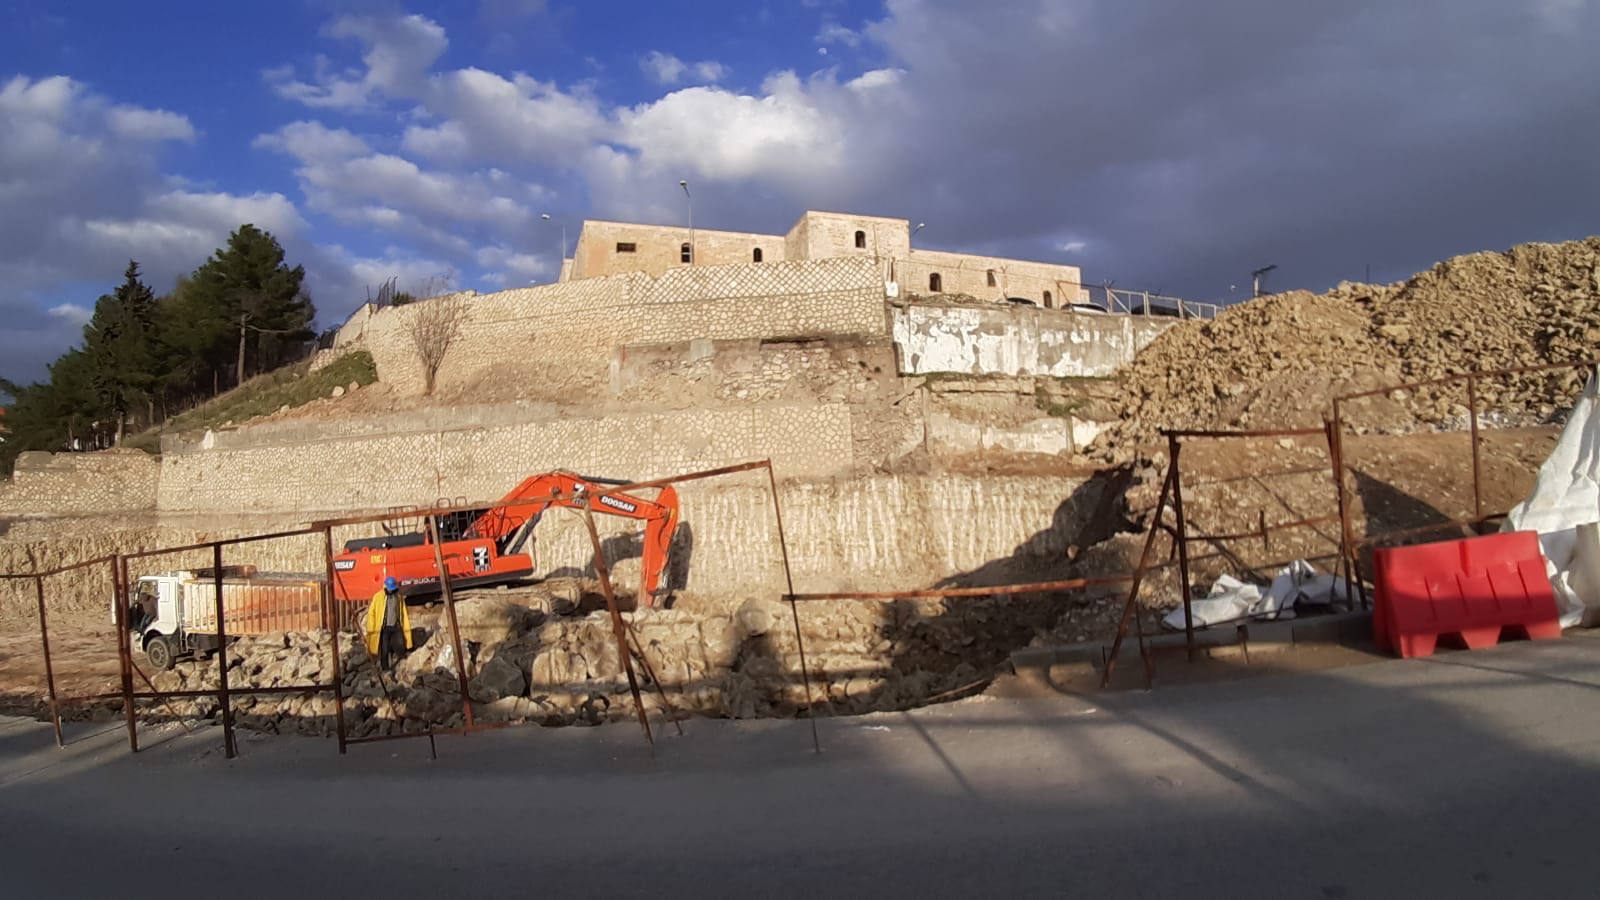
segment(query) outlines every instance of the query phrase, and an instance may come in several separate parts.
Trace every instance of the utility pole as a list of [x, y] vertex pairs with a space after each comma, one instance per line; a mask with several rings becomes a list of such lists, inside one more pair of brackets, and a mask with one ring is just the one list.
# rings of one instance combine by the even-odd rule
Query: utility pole
[[[555, 281], [561, 281], [561, 271], [564, 267], [566, 256], [566, 248], [567, 242], [564, 222], [560, 224], [560, 255], [558, 258], [558, 271]], [[542, 213], [540, 217], [543, 221], [550, 222], [554, 222], [550, 213]]]
[[689, 263], [692, 267], [696, 262], [696, 249], [692, 212], [692, 198], [687, 180], [680, 180], [679, 185], [686, 197], [687, 213], [687, 219], [690, 239]]

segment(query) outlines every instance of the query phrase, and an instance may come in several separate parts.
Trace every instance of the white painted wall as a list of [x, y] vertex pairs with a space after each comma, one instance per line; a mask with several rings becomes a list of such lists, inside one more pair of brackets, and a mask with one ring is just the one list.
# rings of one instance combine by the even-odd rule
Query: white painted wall
[[943, 372], [1060, 377], [1108, 375], [1131, 360], [1135, 354], [1173, 323], [1169, 320], [1011, 306], [905, 303], [892, 306], [892, 335], [898, 349], [901, 373], [910, 375]]

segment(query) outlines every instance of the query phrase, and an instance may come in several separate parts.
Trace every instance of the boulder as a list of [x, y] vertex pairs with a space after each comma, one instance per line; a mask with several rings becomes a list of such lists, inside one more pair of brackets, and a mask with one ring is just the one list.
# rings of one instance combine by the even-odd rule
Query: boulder
[[526, 693], [528, 685], [523, 672], [506, 658], [497, 656], [484, 666], [469, 684], [469, 694], [471, 699], [483, 703], [491, 703], [502, 698], [520, 696]]

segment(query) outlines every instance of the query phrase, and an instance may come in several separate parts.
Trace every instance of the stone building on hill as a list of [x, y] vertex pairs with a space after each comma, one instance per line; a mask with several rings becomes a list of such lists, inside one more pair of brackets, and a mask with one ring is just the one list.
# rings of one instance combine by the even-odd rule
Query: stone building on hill
[[783, 235], [762, 234], [594, 220], [585, 221], [571, 259], [563, 262], [561, 281], [631, 273], [659, 276], [676, 267], [743, 265], [842, 258], [871, 258], [882, 264], [884, 279], [903, 295], [967, 294], [982, 300], [999, 302], [1020, 297], [1045, 308], [1061, 308], [1086, 299], [1078, 266], [912, 248], [912, 225], [905, 219], [828, 212], [808, 211]]

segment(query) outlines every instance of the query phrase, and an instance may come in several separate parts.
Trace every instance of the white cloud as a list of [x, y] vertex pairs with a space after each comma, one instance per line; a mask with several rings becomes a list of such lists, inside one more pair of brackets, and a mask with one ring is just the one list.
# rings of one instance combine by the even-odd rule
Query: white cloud
[[690, 80], [698, 83], [709, 84], [720, 82], [730, 74], [730, 68], [718, 61], [706, 60], [690, 64], [673, 55], [657, 51], [653, 51], [640, 59], [640, 67], [654, 83], [666, 86], [675, 85], [686, 80], [685, 76], [691, 76]]
[[719, 62], [706, 60], [696, 63], [694, 67], [695, 74], [699, 80], [708, 83], [720, 82], [730, 74], [730, 69], [725, 65]]
[[153, 142], [167, 140], [191, 142], [196, 138], [196, 131], [186, 117], [166, 110], [154, 110], [124, 105], [112, 108], [109, 113], [109, 124], [112, 132], [122, 139]]
[[175, 141], [199, 141], [200, 135], [187, 118], [176, 112], [115, 103], [68, 76], [33, 78], [17, 76], [0, 85], [0, 203], [18, 214], [0, 217], [0, 280], [8, 289], [0, 299], [0, 375], [34, 377], [77, 336], [71, 321], [74, 302], [58, 295], [63, 285], [118, 281], [130, 258], [139, 260], [149, 284], [164, 290], [179, 273], [192, 269], [245, 221], [294, 237], [305, 227], [292, 201], [280, 194], [265, 192], [242, 195], [181, 187], [161, 171], [161, 151]]
[[861, 34], [830, 19], [825, 21], [815, 37], [816, 42], [822, 45], [839, 45], [851, 48], [859, 47], [862, 41]]
[[1085, 241], [1079, 240], [1070, 240], [1060, 245], [1060, 250], [1065, 253], [1071, 254], [1078, 253], [1086, 249], [1088, 245]]
[[366, 142], [347, 130], [328, 127], [317, 121], [297, 121], [281, 128], [276, 132], [260, 135], [253, 141], [253, 146], [282, 152], [302, 160], [322, 160], [360, 156], [371, 152]]
[[423, 91], [429, 70], [449, 46], [444, 29], [435, 22], [421, 15], [397, 16], [347, 16], [339, 18], [323, 31], [329, 37], [359, 40], [365, 47], [362, 57], [365, 71], [332, 71], [326, 60], [319, 59], [311, 81], [296, 80], [291, 67], [280, 67], [264, 70], [263, 77], [281, 96], [315, 108], [355, 110], [367, 108], [380, 96], [412, 97]]
[[658, 51], [653, 51], [640, 59], [641, 69], [658, 84], [667, 85], [677, 84], [688, 67], [682, 60], [675, 56]]
[[480, 249], [476, 254], [476, 262], [482, 267], [505, 276], [502, 281], [511, 283], [524, 282], [537, 278], [552, 277], [558, 272], [550, 261], [534, 255], [515, 251], [503, 245], [495, 245]]
[[402, 146], [413, 153], [435, 159], [458, 162], [474, 159], [500, 159], [524, 165], [535, 163], [570, 165], [593, 143], [604, 138], [608, 127], [599, 101], [584, 93], [563, 91], [556, 85], [518, 73], [509, 78], [474, 67], [435, 75], [424, 102], [428, 115], [438, 123], [407, 128]]
[[92, 310], [81, 305], [68, 303], [63, 303], [50, 307], [47, 311], [49, 315], [70, 325], [80, 327], [88, 323], [92, 317]]

